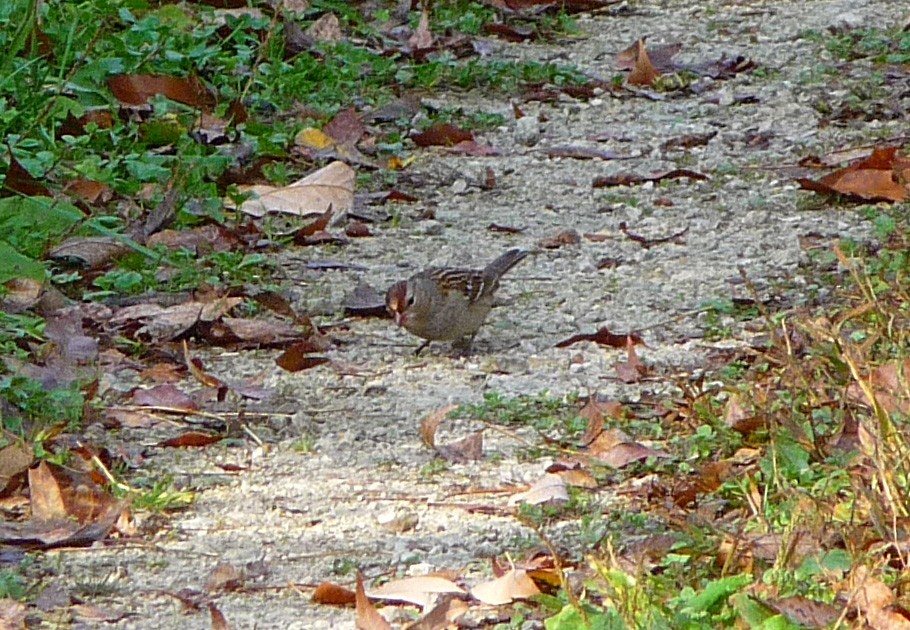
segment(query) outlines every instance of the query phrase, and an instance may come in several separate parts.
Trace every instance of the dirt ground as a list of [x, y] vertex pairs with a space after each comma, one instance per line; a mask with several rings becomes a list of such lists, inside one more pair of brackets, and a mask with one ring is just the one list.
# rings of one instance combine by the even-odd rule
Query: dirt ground
[[[429, 264], [481, 265], [509, 247], [536, 248], [537, 241], [569, 228], [604, 238], [537, 252], [504, 279], [501, 300], [467, 358], [453, 356], [442, 343], [415, 359], [416, 340], [383, 319], [354, 319], [330, 354], [346, 374], [325, 366], [290, 375], [274, 366], [275, 352], [208, 355], [207, 369], [225, 379], [264, 375], [264, 385], [278, 393], [266, 406], [269, 416], [250, 427], [267, 445], [239, 440], [217, 449], [159, 451], [144, 465], [171, 472], [177, 485], [199, 488], [198, 501], [142, 544], [48, 553], [44, 562], [64, 582], [95, 583], [100, 594], [92, 603], [135, 613], [116, 627], [149, 629], [210, 628], [208, 613], [186, 613], [168, 591], [203, 589], [215, 564], [225, 561], [250, 573], [245, 592], [221, 596], [217, 605], [234, 628], [354, 628], [354, 611], [312, 604], [309, 591], [287, 585], [354, 580], [344, 569], [356, 565], [369, 577], [463, 567], [475, 583], [490, 573], [488, 557], [525, 546], [534, 534], [511, 518], [469, 512], [452, 505], [470, 500], [506, 506], [506, 495], [464, 496], [468, 490], [527, 484], [539, 477], [551, 460], [519, 458], [517, 437], [487, 431], [482, 460], [426, 474], [434, 455], [419, 441], [418, 426], [423, 416], [448, 404], [479, 402], [484, 394], [597, 394], [626, 401], [669, 390], [674, 375], [698, 373], [712, 351], [742, 340], [706, 341], [705, 301], [751, 296], [739, 273], [742, 268], [761, 295], [789, 307], [823, 297], [824, 290], [801, 277], [809, 246], [825, 247], [841, 236], [868, 241], [871, 226], [851, 209], [804, 209], [806, 196], [780, 168], [803, 157], [902, 133], [901, 119], [819, 126], [818, 100], [839, 103], [861, 75], [819, 76], [820, 48], [800, 35], [807, 29], [899, 24], [909, 11], [895, 0], [824, 1], [643, 0], [578, 20], [585, 36], [546, 44], [489, 43], [494, 57], [574, 64], [593, 76], [610, 79], [614, 54], [646, 34], [650, 45], [681, 42], [680, 60], [696, 62], [740, 55], [756, 62], [761, 70], [720, 81], [701, 79], [695, 94], [656, 97], [604, 94], [585, 103], [566, 97], [553, 104], [520, 103], [527, 117], [516, 123], [509, 100], [477, 93], [428, 95], [425, 103], [504, 114], [508, 124], [479, 138], [501, 154], [477, 159], [422, 148], [400, 184], [421, 200], [401, 209], [401, 221], [375, 224], [373, 238], [355, 239], [343, 249], [326, 251], [311, 247], [287, 251], [279, 261], [300, 309], [337, 322], [344, 301], [358, 281], [381, 289]], [[647, 346], [639, 353], [659, 377], [628, 386], [615, 379], [613, 365], [624, 353], [587, 344], [557, 349], [556, 341], [605, 325], [614, 331], [642, 330]], [[683, 167], [711, 175], [707, 181], [680, 180], [622, 188], [594, 189], [593, 177], [629, 171], [645, 174]], [[593, 147], [627, 156], [623, 161], [548, 158], [546, 148], [567, 145]], [[708, 145], [685, 150], [662, 147], [668, 139], [716, 131]], [[622, 231], [623, 223], [631, 233], [655, 239], [685, 231], [681, 238], [645, 248]], [[356, 269], [316, 271], [307, 264], [325, 258], [353, 264]], [[608, 510], [616, 503], [609, 488], [599, 488], [591, 498]], [[477, 427], [460, 420], [449, 427], [456, 438]], [[517, 235], [489, 231], [490, 223], [524, 228]], [[293, 448], [302, 435], [314, 440], [311, 454]], [[228, 461], [249, 467], [232, 475], [215, 465]], [[495, 187], [483, 189], [487, 168], [495, 174]], [[417, 220], [425, 210], [434, 210], [436, 220]], [[608, 256], [616, 264], [598, 268]]]

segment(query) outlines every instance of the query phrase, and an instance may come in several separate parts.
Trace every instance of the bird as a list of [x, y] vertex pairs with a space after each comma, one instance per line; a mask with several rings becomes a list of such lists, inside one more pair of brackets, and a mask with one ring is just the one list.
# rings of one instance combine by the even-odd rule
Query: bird
[[439, 267], [428, 268], [392, 285], [386, 293], [386, 307], [398, 326], [425, 340], [415, 351], [416, 356], [433, 341], [453, 341], [453, 347], [468, 352], [475, 336], [491, 310], [501, 277], [529, 254], [528, 250], [514, 248], [505, 252], [482, 269]]

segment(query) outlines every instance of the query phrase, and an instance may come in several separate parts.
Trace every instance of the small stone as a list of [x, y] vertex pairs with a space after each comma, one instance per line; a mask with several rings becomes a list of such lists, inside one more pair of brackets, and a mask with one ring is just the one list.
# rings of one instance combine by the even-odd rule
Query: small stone
[[514, 137], [517, 143], [527, 146], [533, 146], [539, 141], [541, 134], [540, 124], [536, 117], [532, 116], [525, 116], [515, 121]]
[[442, 234], [444, 230], [444, 226], [441, 222], [434, 220], [428, 220], [421, 223], [421, 232], [426, 235], [431, 236], [436, 236]]

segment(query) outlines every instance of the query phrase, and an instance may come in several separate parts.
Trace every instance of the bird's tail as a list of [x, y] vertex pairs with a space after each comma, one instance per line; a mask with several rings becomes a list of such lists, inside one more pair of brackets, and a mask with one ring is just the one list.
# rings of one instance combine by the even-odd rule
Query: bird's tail
[[531, 253], [527, 250], [516, 248], [507, 251], [488, 265], [484, 270], [484, 274], [487, 278], [498, 279]]

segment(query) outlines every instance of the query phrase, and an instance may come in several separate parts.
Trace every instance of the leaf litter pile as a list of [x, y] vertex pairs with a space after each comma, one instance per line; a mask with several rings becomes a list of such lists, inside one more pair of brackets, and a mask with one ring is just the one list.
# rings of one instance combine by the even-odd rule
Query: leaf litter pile
[[[206, 365], [211, 354], [268, 351], [278, 371], [331, 370], [343, 377], [358, 369], [341, 357], [357, 317], [385, 317], [381, 289], [357, 286], [343, 307], [348, 320], [318, 318], [291, 303], [268, 256], [289, 247], [327, 253], [373, 237], [421, 201], [420, 186], [408, 186], [408, 166], [427, 155], [505, 158], [519, 150], [486, 142], [468, 122], [437, 119], [416, 77], [435, 72], [429, 85], [458, 85], [447, 73], [453, 59], [475, 69], [489, 53], [487, 41], [545, 43], [561, 37], [558, 21], [582, 12], [611, 12], [612, 0], [488, 0], [469, 4], [484, 20], [479, 34], [440, 25], [434, 3], [399, 3], [395, 9], [334, 7], [331, 3], [188, 3], [119, 13], [136, 38], [200, 28], [215, 53], [220, 47], [260, 64], [306, 60], [330, 68], [352, 46], [375, 63], [360, 79], [383, 72], [384, 60], [395, 60], [394, 86], [352, 84], [307, 100], [203, 61], [180, 67], [183, 50], [143, 53], [113, 44], [120, 34], [102, 19], [80, 44], [86, 53], [74, 63], [60, 13], [37, 17], [34, 2], [15, 38], [7, 41], [6, 65], [33, 58], [68, 81], [43, 95], [24, 76], [8, 83], [0, 242], [3, 446], [0, 446], [0, 627], [25, 628], [52, 613], [70, 623], [112, 625], [136, 620], [24, 571], [28, 554], [144, 543], [163, 527], [153, 515], [187, 509], [195, 499], [194, 489], [171, 487], [163, 479], [147, 487], [144, 459], [165, 449], [227, 448], [240, 442], [267, 451], [256, 425], [271, 412], [275, 396], [264, 372], [243, 378], [224, 376]], [[447, 406], [426, 417], [414, 434], [438, 466], [471, 466], [497, 458], [484, 436], [517, 443], [524, 457], [542, 459], [530, 484], [467, 488], [444, 499], [427, 500], [428, 507], [510, 519], [532, 533], [537, 545], [490, 557], [478, 568], [449, 567], [424, 575], [397, 576], [359, 571], [342, 582], [263, 585], [270, 573], [265, 565], [218, 562], [199, 587], [158, 594], [179, 602], [188, 616], [206, 614], [213, 629], [232, 627], [219, 602], [222, 596], [302, 592], [315, 606], [352, 607], [358, 628], [496, 628], [523, 619], [548, 627], [910, 627], [906, 600], [907, 532], [910, 531], [905, 234], [896, 228], [875, 252], [831, 251], [847, 280], [839, 305], [819, 312], [764, 313], [767, 336], [718, 358], [716, 369], [737, 365], [738, 381], [669, 376], [639, 354], [647, 353], [646, 332], [612, 332], [607, 326], [567, 337], [555, 344], [569, 363], [584, 361], [581, 352], [620, 352], [602, 377], [634, 387], [648, 382], [670, 383], [674, 395], [644, 394], [632, 403], [602, 397], [486, 398], [480, 405]], [[562, 69], [525, 68], [515, 91], [503, 96], [518, 122], [524, 107], [568, 99], [666, 100], [699, 96], [699, 81], [723, 82], [762, 68], [742, 55], [679, 62], [679, 43], [651, 45], [642, 37], [611, 58], [612, 79]], [[910, 181], [901, 139], [807, 156], [797, 166], [772, 165], [798, 186], [839, 203], [904, 203]], [[685, 167], [659, 171], [614, 170], [589, 181], [593, 190], [710, 182], [718, 175]], [[634, 154], [559, 142], [535, 150], [547, 159], [611, 162]], [[610, 238], [569, 225], [536, 243], [541, 250], [568, 250]], [[621, 223], [622, 236], [643, 248], [685, 243], [688, 227], [650, 238]], [[716, 133], [688, 134], [663, 143], [663, 151], [690, 151], [716, 141]], [[841, 124], [871, 113], [847, 109], [829, 112], [824, 124]], [[314, 256], [307, 268], [318, 272], [352, 265]], [[488, 168], [478, 188], [496, 191], [497, 174]], [[521, 235], [524, 228], [489, 223], [490, 232]], [[888, 65], [888, 80], [906, 79], [906, 67]], [[220, 464], [223, 472], [243, 476], [248, 464]], [[477, 80], [480, 87], [506, 81], [501, 75]], [[612, 269], [616, 259], [601, 259], [597, 269]], [[749, 93], [735, 96], [733, 104], [751, 103]]]

